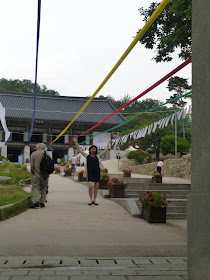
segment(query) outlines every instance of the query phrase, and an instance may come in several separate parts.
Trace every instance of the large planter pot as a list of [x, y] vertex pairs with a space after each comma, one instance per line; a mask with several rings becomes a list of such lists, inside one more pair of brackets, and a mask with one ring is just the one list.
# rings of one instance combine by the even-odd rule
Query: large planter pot
[[71, 176], [72, 173], [70, 172], [65, 172], [64, 176], [67, 177]]
[[162, 176], [156, 175], [152, 177], [152, 183], [162, 183]]
[[125, 188], [121, 187], [120, 188], [116, 187], [111, 187], [110, 190], [110, 197], [113, 198], [124, 198], [125, 196]]
[[82, 182], [86, 181], [86, 178], [82, 176], [84, 175], [80, 174], [78, 176], [78, 182]]
[[129, 172], [124, 172], [123, 177], [129, 177], [130, 178], [131, 177], [131, 173]]
[[100, 181], [99, 184], [99, 189], [103, 189], [107, 190], [107, 187], [108, 181]]
[[150, 223], [166, 223], [166, 207], [162, 208], [160, 207], [154, 208], [156, 207], [145, 206], [147, 207], [142, 207], [142, 218]]

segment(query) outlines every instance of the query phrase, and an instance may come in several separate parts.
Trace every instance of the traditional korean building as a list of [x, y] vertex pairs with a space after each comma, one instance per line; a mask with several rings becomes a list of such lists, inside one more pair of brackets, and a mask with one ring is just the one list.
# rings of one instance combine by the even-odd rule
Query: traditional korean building
[[[36, 104], [36, 111], [34, 127], [32, 138], [29, 143], [29, 134], [33, 110], [33, 94], [0, 92], [0, 101], [6, 110], [6, 120], [8, 128], [11, 133], [10, 137], [6, 144], [1, 150], [1, 155], [6, 157], [15, 162], [18, 160], [18, 155], [23, 155], [24, 161], [29, 161], [31, 152], [32, 152], [36, 144], [42, 142], [48, 144], [57, 137], [62, 130], [66, 127], [76, 114], [86, 102], [89, 98], [81, 97], [75, 97], [44, 95], [37, 95]], [[70, 144], [66, 145], [72, 137], [78, 135], [99, 122], [115, 110], [115, 108], [106, 97], [100, 97], [94, 99], [68, 130], [52, 145], [53, 150], [52, 155], [53, 159], [56, 161], [58, 157], [62, 159], [66, 153], [70, 157], [75, 151], [74, 145]], [[118, 113], [107, 120], [97, 128], [97, 131], [92, 131], [88, 134], [87, 134], [78, 138], [79, 143], [87, 139], [95, 133], [106, 130], [119, 124], [125, 121], [125, 119], [122, 115]], [[103, 143], [104, 133], [103, 136], [97, 136], [91, 140], [86, 142], [86, 145]], [[0, 141], [4, 141], [4, 132], [1, 126], [0, 129]], [[108, 158], [115, 158], [115, 154], [110, 151], [107, 155]], [[111, 134], [106, 134], [106, 140], [111, 139]]]

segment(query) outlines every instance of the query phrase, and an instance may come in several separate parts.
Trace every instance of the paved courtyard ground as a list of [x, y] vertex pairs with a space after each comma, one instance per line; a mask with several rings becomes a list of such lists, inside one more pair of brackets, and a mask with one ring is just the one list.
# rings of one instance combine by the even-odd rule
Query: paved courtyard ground
[[187, 264], [185, 258], [111, 258], [107, 259], [103, 258], [79, 258], [57, 257], [53, 258], [47, 257], [43, 258], [37, 257], [32, 257], [0, 258], [0, 280], [97, 280], [158, 280], [180, 280], [187, 279]]
[[50, 178], [48, 201], [46, 208], [40, 209], [30, 209], [20, 215], [0, 223], [0, 256], [69, 256], [73, 257], [77, 256], [92, 257], [167, 257], [171, 256], [186, 257], [186, 221], [171, 220], [164, 224], [149, 224], [143, 220], [131, 217], [124, 208], [112, 201], [103, 198], [99, 196], [98, 199], [99, 206], [88, 206], [89, 199], [88, 198], [87, 187], [72, 180], [57, 174], [52, 174]]

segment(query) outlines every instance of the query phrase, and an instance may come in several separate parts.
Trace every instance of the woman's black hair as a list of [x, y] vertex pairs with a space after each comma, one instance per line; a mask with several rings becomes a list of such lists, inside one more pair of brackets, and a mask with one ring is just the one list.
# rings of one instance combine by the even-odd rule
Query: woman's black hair
[[90, 152], [90, 150], [95, 147], [96, 149], [96, 153], [95, 154], [99, 153], [98, 152], [97, 146], [93, 145], [91, 145], [89, 149], [89, 154]]

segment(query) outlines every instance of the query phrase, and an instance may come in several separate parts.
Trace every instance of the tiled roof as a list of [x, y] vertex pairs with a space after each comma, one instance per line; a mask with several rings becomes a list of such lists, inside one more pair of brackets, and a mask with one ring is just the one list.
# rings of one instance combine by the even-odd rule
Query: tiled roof
[[[70, 122], [76, 114], [78, 112], [88, 99], [84, 97], [69, 97], [63, 96], [41, 95], [37, 95], [36, 104], [36, 113], [35, 120], [58, 121], [63, 121]], [[0, 90], [0, 101], [6, 110], [6, 118], [21, 119], [31, 119], [33, 112], [33, 94], [18, 93], [2, 92]], [[81, 122], [93, 123], [97, 123], [102, 120], [111, 113], [115, 110], [115, 108], [106, 97], [100, 97], [99, 98], [95, 98], [78, 118], [76, 121]], [[119, 113], [114, 115], [110, 118], [103, 123], [114, 125], [115, 124], [119, 124], [125, 121], [125, 118]], [[103, 114], [96, 114], [101, 113]]]

